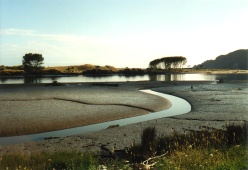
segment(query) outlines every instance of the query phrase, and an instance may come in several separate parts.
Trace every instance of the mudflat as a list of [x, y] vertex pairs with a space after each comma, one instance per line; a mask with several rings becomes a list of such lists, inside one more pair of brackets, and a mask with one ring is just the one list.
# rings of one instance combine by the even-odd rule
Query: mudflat
[[[139, 143], [142, 131], [147, 127], [155, 127], [158, 135], [170, 134], [175, 131], [181, 132], [190, 131], [199, 131], [213, 128], [224, 129], [226, 125], [231, 124], [242, 125], [248, 121], [248, 105], [248, 81], [232, 81], [220, 83], [214, 81], [204, 82], [200, 81], [186, 82], [175, 82], [132, 82], [120, 83], [119, 88], [129, 91], [134, 94], [141, 95], [137, 90], [141, 88], [148, 88], [160, 92], [180, 97], [185, 99], [192, 105], [192, 110], [186, 114], [163, 118], [122, 126], [90, 133], [74, 135], [72, 136], [55, 139], [51, 139], [35, 142], [21, 143], [23, 144], [8, 145], [0, 146], [0, 154], [19, 153], [28, 155], [33, 152], [40, 152], [45, 151], [54, 152], [64, 150], [76, 150], [82, 152], [86, 151], [100, 154], [102, 145], [110, 149], [123, 149], [132, 145], [132, 143]], [[156, 107], [155, 102], [148, 107], [155, 109]], [[106, 91], [111, 90], [107, 86]], [[86, 83], [85, 86], [89, 86]]]
[[0, 89], [0, 137], [31, 134], [58, 130], [93, 124], [114, 120], [126, 118], [141, 115], [148, 114], [169, 108], [171, 106], [171, 102], [161, 97], [141, 92], [134, 86], [132, 87], [128, 87], [122, 84], [117, 86], [111, 86], [111, 84], [96, 85], [94, 84], [64, 84], [60, 86], [46, 86], [42, 84], [37, 85], [2, 85]]

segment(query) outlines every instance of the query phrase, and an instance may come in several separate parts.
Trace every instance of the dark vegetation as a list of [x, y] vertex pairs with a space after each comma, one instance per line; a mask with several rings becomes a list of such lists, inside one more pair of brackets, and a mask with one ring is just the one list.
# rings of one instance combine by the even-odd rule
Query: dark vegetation
[[194, 68], [209, 69], [235, 69], [248, 70], [248, 50], [246, 49], [240, 49], [242, 50], [237, 50], [226, 55], [221, 55], [215, 58], [217, 59], [213, 60], [208, 60], [206, 61], [201, 64], [194, 66]]
[[149, 67], [151, 68], [158, 69], [166, 69], [177, 68], [181, 68], [187, 63], [187, 59], [185, 57], [179, 56], [174, 56], [172, 57], [165, 57], [157, 59], [154, 60], [149, 63]]
[[25, 73], [30, 74], [37, 74], [41, 73], [41, 72], [43, 68], [42, 66], [44, 59], [41, 54], [37, 54], [27, 53], [29, 54], [25, 54], [23, 57], [22, 64], [23, 62], [23, 71], [24, 69]]

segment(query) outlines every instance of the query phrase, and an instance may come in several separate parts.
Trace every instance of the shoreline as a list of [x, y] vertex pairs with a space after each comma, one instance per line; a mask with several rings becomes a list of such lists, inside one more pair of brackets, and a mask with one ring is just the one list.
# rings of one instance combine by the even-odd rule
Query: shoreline
[[143, 70], [142, 74], [134, 72], [135, 73], [130, 72], [130, 73], [115, 72], [105, 73], [90, 73], [84, 74], [81, 72], [69, 72], [49, 73], [43, 73], [35, 75], [26, 74], [21, 70], [4, 70], [0, 71], [0, 78], [19, 78], [28, 77], [33, 78], [52, 77], [62, 77], [77, 76], [81, 75], [86, 76], [103, 76], [122, 75], [127, 75], [137, 76], [144, 75], [148, 75], [175, 74], [248, 74], [248, 70], [222, 69], [197, 69], [189, 68], [186, 68], [182, 69], [162, 70], [148, 71], [145, 69], [141, 69], [139, 70]]
[[[101, 152], [101, 145], [106, 145], [106, 148], [112, 149], [113, 147], [116, 149], [123, 149], [132, 145], [133, 142], [140, 143], [140, 136], [144, 128], [149, 127], [155, 127], [159, 136], [160, 135], [171, 134], [173, 129], [179, 132], [192, 131], [215, 128], [222, 129], [228, 124], [239, 124], [241, 125], [248, 121], [247, 113], [248, 107], [246, 104], [248, 100], [248, 81], [233, 81], [216, 84], [210, 84], [213, 82], [190, 81], [192, 82], [131, 82], [123, 83], [127, 89], [131, 87], [134, 89], [151, 88], [153, 90], [177, 96], [187, 100], [192, 106], [192, 111], [186, 114], [164, 118], [118, 127], [85, 134], [74, 135], [72, 136], [55, 139], [49, 139], [44, 141], [34, 142], [12, 145], [0, 146], [0, 154], [20, 153], [28, 155], [34, 152], [38, 153], [44, 151], [53, 152], [65, 150], [75, 150], [81, 152], [92, 152], [97, 154]], [[193, 85], [193, 91], [191, 88]]]

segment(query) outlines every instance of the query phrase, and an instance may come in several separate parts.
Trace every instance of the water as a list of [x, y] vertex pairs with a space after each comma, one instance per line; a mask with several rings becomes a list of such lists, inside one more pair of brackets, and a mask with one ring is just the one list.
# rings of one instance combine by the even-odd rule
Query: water
[[173, 96], [148, 90], [140, 90], [147, 93], [149, 93], [163, 97], [171, 101], [172, 105], [169, 109], [163, 110], [159, 112], [152, 113], [145, 115], [128, 118], [124, 119], [106, 122], [97, 124], [68, 129], [50, 132], [36, 134], [19, 136], [7, 137], [0, 137], [0, 145], [11, 144], [21, 143], [26, 142], [42, 140], [45, 138], [54, 137], [61, 137], [79, 134], [96, 131], [107, 128], [111, 125], [119, 125], [121, 126], [136, 123], [154, 119], [156, 119], [164, 117], [168, 117], [182, 114], [187, 113], [191, 111], [191, 106], [186, 100]]
[[45, 76], [41, 78], [19, 77], [0, 77], [0, 84], [19, 84], [40, 83], [50, 83], [54, 81], [59, 81], [57, 82], [65, 83], [94, 82], [116, 82], [137, 81], [213, 81], [221, 79], [226, 80], [248, 80], [248, 74], [169, 74], [151, 75], [145, 74], [147, 75], [125, 76], [120, 75], [102, 76], [85, 76], [81, 75], [75, 76]]

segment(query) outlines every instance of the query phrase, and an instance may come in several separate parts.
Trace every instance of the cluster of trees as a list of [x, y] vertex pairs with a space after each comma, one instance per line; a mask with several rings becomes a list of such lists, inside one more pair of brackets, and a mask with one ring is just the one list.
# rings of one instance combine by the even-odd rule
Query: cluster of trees
[[171, 57], [165, 57], [158, 59], [156, 59], [150, 62], [149, 65], [150, 68], [163, 69], [177, 68], [181, 68], [187, 63], [187, 59], [185, 57], [179, 56], [175, 56]]

